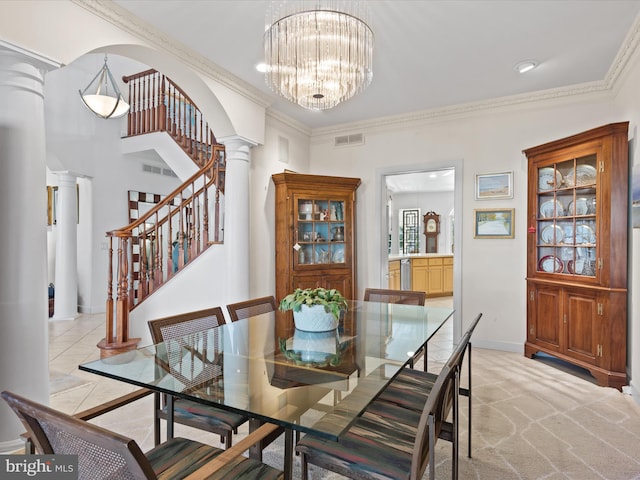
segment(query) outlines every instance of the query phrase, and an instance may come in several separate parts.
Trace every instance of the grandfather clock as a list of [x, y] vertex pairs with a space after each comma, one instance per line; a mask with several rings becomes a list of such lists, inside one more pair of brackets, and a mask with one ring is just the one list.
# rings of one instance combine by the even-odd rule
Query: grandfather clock
[[426, 237], [426, 248], [425, 253], [437, 253], [438, 245], [438, 237], [440, 230], [440, 216], [434, 212], [430, 211], [424, 215], [424, 234]]

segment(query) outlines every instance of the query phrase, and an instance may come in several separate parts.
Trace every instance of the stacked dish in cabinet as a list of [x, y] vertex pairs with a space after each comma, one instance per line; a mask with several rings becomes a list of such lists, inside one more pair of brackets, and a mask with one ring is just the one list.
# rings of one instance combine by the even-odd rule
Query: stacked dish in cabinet
[[328, 199], [319, 200], [302, 198], [297, 201], [298, 220], [297, 225], [298, 238], [296, 246], [298, 250], [298, 264], [320, 264], [345, 263], [345, 244], [344, 201]]
[[587, 276], [595, 276], [597, 239], [596, 222], [597, 211], [596, 196], [596, 184], [597, 172], [595, 155], [589, 155], [584, 157], [568, 160], [538, 169], [537, 187], [538, 193], [537, 228], [538, 235], [537, 250], [537, 267], [540, 272]]

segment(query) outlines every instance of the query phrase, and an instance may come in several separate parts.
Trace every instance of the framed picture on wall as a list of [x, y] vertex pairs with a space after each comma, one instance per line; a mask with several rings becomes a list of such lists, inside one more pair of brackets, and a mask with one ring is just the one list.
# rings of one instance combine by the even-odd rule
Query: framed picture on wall
[[510, 239], [514, 238], [515, 209], [478, 209], [474, 210], [474, 238], [495, 239]]
[[477, 174], [475, 184], [475, 196], [476, 200], [491, 199], [500, 199], [513, 198], [513, 172], [501, 172], [499, 173]]
[[[47, 225], [51, 226], [57, 224], [58, 207], [58, 186], [47, 186]], [[79, 223], [79, 187], [80, 186], [76, 185], [77, 205], [77, 223]]]

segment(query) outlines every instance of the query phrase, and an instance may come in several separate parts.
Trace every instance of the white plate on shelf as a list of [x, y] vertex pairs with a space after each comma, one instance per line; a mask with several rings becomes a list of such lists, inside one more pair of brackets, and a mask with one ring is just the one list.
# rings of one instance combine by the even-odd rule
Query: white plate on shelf
[[563, 230], [557, 225], [548, 225], [541, 231], [540, 236], [542, 242], [549, 245], [561, 243], [564, 237]]
[[540, 218], [547, 218], [560, 217], [564, 216], [564, 208], [562, 204], [557, 200], [550, 199], [544, 202], [540, 206]]
[[549, 273], [561, 273], [564, 268], [563, 262], [557, 257], [553, 255], [546, 255], [540, 259], [538, 266], [539, 270]]
[[590, 185], [596, 183], [596, 176], [597, 172], [596, 168], [590, 165], [584, 164], [579, 164], [576, 168], [574, 176], [574, 169], [569, 170], [564, 178], [564, 179], [568, 187]]
[[575, 201], [571, 201], [568, 206], [568, 215], [587, 215], [589, 212], [589, 200], [586, 198], [578, 198]]
[[594, 230], [588, 225], [584, 224], [576, 225], [575, 244], [596, 244], [596, 236]]
[[[538, 172], [539, 177], [538, 184], [538, 191], [546, 191], [553, 190], [560, 187], [563, 179], [559, 171], [556, 170], [552, 167], [541, 168]], [[555, 178], [555, 184], [554, 181], [554, 176]]]

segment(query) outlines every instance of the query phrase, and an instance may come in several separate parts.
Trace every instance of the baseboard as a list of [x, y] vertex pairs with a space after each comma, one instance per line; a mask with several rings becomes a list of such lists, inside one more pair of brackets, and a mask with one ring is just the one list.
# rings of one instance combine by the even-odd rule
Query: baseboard
[[9, 454], [20, 454], [24, 453], [24, 439], [20, 439], [20, 438], [12, 441], [0, 442], [0, 455]]
[[78, 312], [81, 313], [86, 314], [90, 314], [105, 313], [106, 310], [104, 305], [100, 306], [96, 306], [78, 305]]
[[502, 342], [491, 341], [482, 339], [474, 339], [472, 336], [471, 343], [473, 347], [502, 351], [516, 353], [524, 354], [524, 342], [520, 343]]
[[634, 400], [636, 404], [640, 406], [640, 387], [637, 383], [632, 380], [630, 382], [628, 387], [623, 387], [624, 389], [623, 388], [624, 393], [631, 395], [632, 399]]

